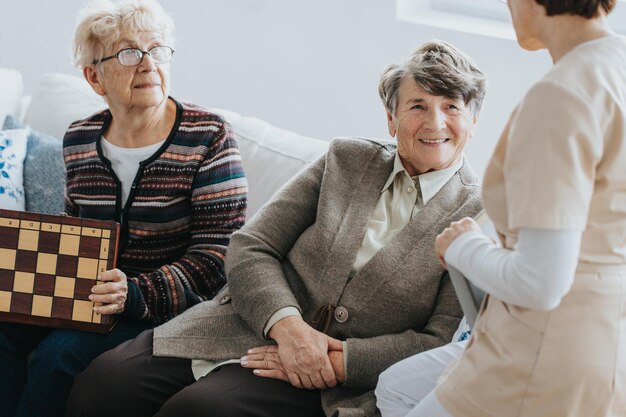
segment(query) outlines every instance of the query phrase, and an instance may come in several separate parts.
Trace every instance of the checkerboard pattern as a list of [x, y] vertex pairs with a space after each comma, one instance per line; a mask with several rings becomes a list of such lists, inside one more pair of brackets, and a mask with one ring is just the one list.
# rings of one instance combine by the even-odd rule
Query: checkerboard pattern
[[101, 273], [115, 267], [119, 234], [119, 223], [7, 210], [0, 210], [0, 320], [56, 327], [62, 327], [103, 332], [110, 331], [115, 321], [109, 316], [102, 316], [92, 311], [95, 304], [88, 299], [92, 287], [99, 283], [98, 278]]

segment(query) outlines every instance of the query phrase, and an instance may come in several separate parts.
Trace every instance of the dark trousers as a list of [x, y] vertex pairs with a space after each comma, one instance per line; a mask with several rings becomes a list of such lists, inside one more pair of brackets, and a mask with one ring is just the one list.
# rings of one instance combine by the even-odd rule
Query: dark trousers
[[68, 401], [66, 417], [182, 417], [324, 417], [320, 402], [320, 391], [298, 389], [285, 382], [255, 376], [250, 369], [243, 368], [238, 364], [226, 365], [196, 381], [191, 370], [191, 359], [152, 357], [152, 331], [146, 331], [136, 338], [100, 356], [77, 378]]
[[151, 327], [150, 323], [121, 320], [109, 334], [103, 334], [8, 323], [0, 323], [0, 417], [60, 417], [64, 415], [66, 401], [75, 376], [84, 370], [91, 361], [104, 352], [135, 336], [147, 328]]

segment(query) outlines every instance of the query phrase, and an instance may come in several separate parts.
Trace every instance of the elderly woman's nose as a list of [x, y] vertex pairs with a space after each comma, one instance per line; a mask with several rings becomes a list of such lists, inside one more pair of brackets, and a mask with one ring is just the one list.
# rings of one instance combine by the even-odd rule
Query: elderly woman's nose
[[151, 71], [155, 70], [157, 66], [152, 57], [150, 54], [146, 53], [147, 54], [144, 54], [143, 58], [139, 65], [140, 70], [147, 71]]
[[446, 125], [446, 115], [440, 110], [436, 109], [428, 112], [426, 116], [426, 119], [424, 124], [426, 129], [433, 131], [438, 131], [444, 129]]

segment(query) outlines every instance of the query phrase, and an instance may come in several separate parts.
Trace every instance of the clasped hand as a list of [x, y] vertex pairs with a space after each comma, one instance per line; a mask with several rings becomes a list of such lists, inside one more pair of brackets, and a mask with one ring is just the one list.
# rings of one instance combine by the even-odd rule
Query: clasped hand
[[317, 389], [333, 388], [339, 382], [343, 382], [344, 378], [342, 342], [314, 329], [304, 322], [300, 317], [293, 316], [284, 318], [275, 324], [269, 332], [269, 336], [276, 341], [278, 345], [273, 345], [251, 348], [241, 360], [242, 366], [253, 369], [258, 376], [283, 380], [298, 388]]
[[445, 261], [445, 253], [453, 241], [461, 234], [471, 231], [482, 231], [478, 223], [468, 216], [458, 221], [453, 222], [436, 237], [435, 244], [435, 249], [438, 260], [444, 268], [448, 268]]

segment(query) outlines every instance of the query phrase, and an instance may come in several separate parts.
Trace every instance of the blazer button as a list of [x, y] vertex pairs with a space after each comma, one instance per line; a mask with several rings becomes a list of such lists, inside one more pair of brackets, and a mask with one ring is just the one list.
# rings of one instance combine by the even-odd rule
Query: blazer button
[[335, 320], [339, 323], [345, 323], [348, 319], [349, 315], [348, 311], [344, 306], [340, 306], [336, 308], [334, 312], [334, 316]]
[[231, 296], [227, 294], [223, 296], [222, 296], [219, 301], [219, 304], [222, 305], [229, 303], [231, 300]]

